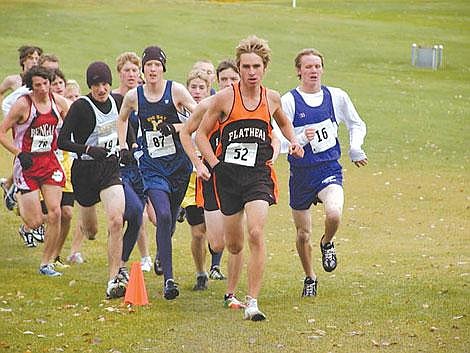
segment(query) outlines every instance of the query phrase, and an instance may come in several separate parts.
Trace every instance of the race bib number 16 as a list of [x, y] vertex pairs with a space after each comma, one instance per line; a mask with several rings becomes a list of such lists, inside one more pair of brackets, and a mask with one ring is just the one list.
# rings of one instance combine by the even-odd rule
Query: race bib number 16
[[319, 153], [328, 150], [336, 145], [337, 130], [335, 127], [333, 122], [329, 119], [324, 121], [316, 124], [311, 125], [315, 130], [315, 134], [314, 138], [310, 142], [312, 149], [313, 153]]

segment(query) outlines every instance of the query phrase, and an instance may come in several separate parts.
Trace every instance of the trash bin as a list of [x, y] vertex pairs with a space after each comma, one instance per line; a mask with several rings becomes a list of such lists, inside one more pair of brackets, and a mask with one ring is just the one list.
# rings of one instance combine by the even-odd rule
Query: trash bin
[[443, 45], [435, 45], [431, 47], [424, 47], [413, 43], [411, 50], [411, 65], [418, 67], [430, 68], [436, 70], [443, 66]]

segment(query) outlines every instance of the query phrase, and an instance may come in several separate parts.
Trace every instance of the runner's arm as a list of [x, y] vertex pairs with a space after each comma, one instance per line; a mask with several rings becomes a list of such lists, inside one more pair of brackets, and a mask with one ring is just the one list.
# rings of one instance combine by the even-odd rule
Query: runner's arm
[[273, 156], [270, 162], [273, 163], [276, 161], [280, 153], [281, 147], [281, 141], [276, 131], [273, 131], [271, 143], [271, 145], [273, 149]]
[[96, 123], [94, 113], [90, 105], [83, 99], [78, 99], [77, 101], [73, 102], [64, 119], [64, 122], [58, 136], [58, 148], [65, 151], [75, 152], [80, 155], [85, 153], [87, 147], [85, 142], [95, 127]]
[[349, 150], [349, 157], [357, 167], [364, 166], [368, 163], [367, 157], [362, 148], [367, 131], [365, 123], [360, 117], [355, 108], [350, 98], [346, 92], [339, 88], [330, 87], [330, 91], [332, 95], [332, 100], [337, 119], [344, 122], [348, 130], [349, 134], [350, 149]]
[[53, 93], [53, 96], [56, 103], [59, 108], [62, 119], [65, 118], [66, 115], [70, 107], [70, 101], [64, 98], [63, 96]]
[[136, 89], [132, 89], [125, 95], [122, 103], [117, 121], [117, 127], [119, 143], [120, 149], [128, 149], [133, 146], [127, 146], [128, 136], [128, 121], [129, 117], [132, 112], [137, 110], [137, 93]]
[[[191, 96], [188, 90], [181, 84], [177, 82], [173, 82], [172, 89], [172, 94], [174, 101], [175, 106], [180, 114], [183, 113], [183, 115], [187, 112], [192, 113], [196, 107], [198, 105]], [[173, 124], [177, 133], [183, 128], [183, 122], [178, 124]]]
[[302, 146], [297, 141], [292, 124], [282, 109], [281, 103], [281, 99], [279, 93], [275, 91], [269, 90], [268, 93], [268, 100], [270, 104], [270, 109], [272, 109], [272, 115], [280, 129], [282, 133], [287, 139], [290, 143], [289, 152], [292, 155], [297, 158], [302, 158], [304, 153]]
[[22, 151], [17, 147], [13, 143], [10, 137], [7, 136], [8, 131], [13, 128], [14, 124], [24, 119], [25, 115], [29, 112], [29, 105], [26, 99], [22, 98], [17, 101], [12, 107], [7, 115], [0, 124], [0, 144], [4, 146], [11, 153], [16, 156]]
[[192, 134], [196, 131], [200, 124], [205, 112], [207, 111], [208, 105], [208, 100], [202, 100], [196, 107], [189, 118], [183, 126], [180, 132], [180, 140], [186, 153], [192, 162], [196, 169], [197, 176], [207, 181], [210, 177], [210, 173], [207, 168], [201, 160], [196, 148], [195, 144], [192, 138]]
[[209, 141], [209, 135], [212, 130], [217, 122], [220, 116], [225, 113], [223, 109], [222, 100], [224, 99], [224, 95], [219, 95], [224, 92], [220, 92], [213, 97], [209, 105], [208, 109], [204, 115], [200, 124], [196, 132], [196, 144], [203, 157], [209, 164], [213, 168], [219, 161], [215, 154]]
[[17, 75], [8, 75], [0, 84], [0, 97], [9, 89], [10, 89], [14, 90], [16, 82], [17, 82]]

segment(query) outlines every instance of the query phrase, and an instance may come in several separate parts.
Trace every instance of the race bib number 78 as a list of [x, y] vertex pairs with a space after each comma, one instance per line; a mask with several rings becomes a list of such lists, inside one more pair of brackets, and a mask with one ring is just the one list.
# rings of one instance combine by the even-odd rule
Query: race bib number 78
[[33, 138], [31, 148], [31, 152], [47, 152], [51, 150], [51, 146], [53, 138], [53, 135], [48, 135], [44, 136], [35, 135]]

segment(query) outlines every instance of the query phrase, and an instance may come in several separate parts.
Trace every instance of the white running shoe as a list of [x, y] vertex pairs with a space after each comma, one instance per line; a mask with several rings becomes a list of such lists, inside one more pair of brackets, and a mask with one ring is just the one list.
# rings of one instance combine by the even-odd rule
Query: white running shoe
[[67, 257], [67, 261], [72, 264], [83, 264], [85, 261], [80, 252], [76, 252]]
[[141, 258], [141, 268], [143, 272], [150, 272], [152, 269], [152, 260], [150, 256], [146, 256]]
[[245, 320], [258, 321], [262, 321], [266, 319], [266, 318], [265, 314], [260, 311], [258, 307], [257, 300], [257, 299], [248, 296], [247, 295], [246, 300], [247, 305], [244, 311], [244, 318]]
[[57, 277], [62, 275], [62, 273], [55, 270], [55, 266], [52, 264], [44, 264], [46, 265], [41, 265], [39, 269], [39, 274], [49, 277]]

